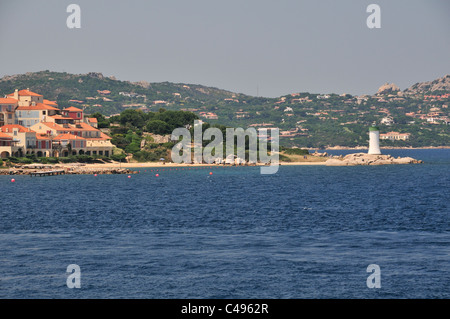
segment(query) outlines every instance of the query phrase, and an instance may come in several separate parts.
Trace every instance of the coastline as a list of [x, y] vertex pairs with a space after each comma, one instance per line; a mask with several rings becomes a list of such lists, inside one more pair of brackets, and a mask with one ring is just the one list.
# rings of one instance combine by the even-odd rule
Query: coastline
[[[384, 147], [380, 147], [380, 149], [390, 150], [395, 149], [409, 149], [413, 150], [428, 149], [450, 149], [450, 146], [434, 146], [414, 147], [400, 147], [390, 146], [386, 146]], [[334, 146], [332, 147], [328, 147], [324, 149], [313, 148], [309, 148], [309, 150], [323, 151], [332, 150], [358, 150], [362, 151], [364, 150], [368, 151], [368, 147], [348, 147], [338, 146]]]
[[[249, 165], [233, 165], [211, 164], [186, 164], [168, 163], [164, 164], [155, 162], [147, 162], [143, 163], [101, 163], [85, 164], [79, 163], [57, 164], [46, 164], [39, 167], [32, 168], [27, 165], [21, 167], [7, 168], [0, 169], [0, 175], [25, 175], [38, 176], [61, 175], [83, 175], [88, 174], [92, 175], [101, 174], [137, 174], [141, 171], [137, 169], [153, 168], [159, 170], [178, 168], [197, 168], [201, 167], [205, 168], [236, 167], [256, 167], [267, 166], [263, 164]], [[304, 161], [306, 162], [285, 162], [279, 163], [280, 166], [309, 165], [321, 165], [325, 166], [326, 162], [322, 161], [318, 162]]]
[[[162, 169], [167, 168], [190, 167], [241, 167], [260, 166], [264, 166], [263, 164], [251, 165], [233, 165], [211, 164], [186, 164], [168, 163], [164, 164], [156, 162], [145, 162], [141, 163], [106, 163], [102, 164], [98, 163], [92, 164], [86, 164], [80, 167], [96, 169], [107, 168], [160, 168]], [[279, 165], [281, 166], [304, 165], [325, 165], [325, 161], [321, 162], [308, 162], [280, 162]], [[66, 164], [62, 165], [60, 164], [57, 166], [66, 167], [72, 167], [75, 165]]]
[[[202, 167], [206, 168], [233, 167], [266, 166], [265, 164], [259, 163], [250, 165], [210, 164], [203, 163], [198, 164], [151, 162], [136, 162], [126, 163], [114, 162], [104, 163], [69, 163], [47, 164], [25, 164], [9, 167], [1, 167], [0, 171], [0, 175], [29, 175], [47, 170], [64, 170], [66, 174], [136, 174], [141, 171], [138, 169], [152, 168], [157, 170], [179, 168]], [[279, 166], [343, 166], [357, 164], [373, 165], [388, 164], [397, 164], [422, 163], [422, 161], [407, 157], [401, 158], [399, 157], [395, 158], [385, 153], [372, 161], [367, 162], [363, 160], [364, 163], [350, 163], [341, 155], [332, 155], [326, 156], [320, 155], [310, 156], [306, 159], [301, 156], [291, 156], [292, 161], [288, 162], [283, 161], [279, 162]], [[350, 156], [363, 158], [368, 156], [366, 153], [357, 152], [346, 155], [346, 157]], [[336, 148], [324, 149], [325, 155], [327, 150], [350, 150], [361, 151], [360, 148]], [[419, 148], [413, 148], [418, 150], [423, 149], [450, 149], [450, 147], [423, 147]], [[386, 150], [395, 149], [414, 149], [407, 147], [405, 148], [382, 148]], [[388, 156], [390, 159], [382, 159], [383, 156]], [[37, 165], [46, 167], [29, 167]]]

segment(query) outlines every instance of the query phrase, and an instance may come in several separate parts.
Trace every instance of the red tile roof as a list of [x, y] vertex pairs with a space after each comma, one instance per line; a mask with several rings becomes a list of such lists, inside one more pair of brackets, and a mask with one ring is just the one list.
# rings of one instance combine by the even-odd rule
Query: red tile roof
[[52, 101], [44, 99], [43, 102], [43, 103], [48, 105], [57, 106], [57, 105], [56, 101]]
[[89, 140], [111, 140], [112, 138], [106, 134], [102, 132], [101, 133], [99, 138], [86, 138]]
[[[82, 127], [81, 130], [95, 131], [99, 131], [99, 130], [86, 123], [77, 123], [79, 124], [75, 124], [80, 126]], [[78, 129], [80, 129], [79, 127]]]
[[18, 102], [19, 101], [13, 98], [0, 98], [0, 104], [14, 104]]
[[73, 118], [67, 117], [60, 115], [57, 114], [57, 115], [48, 116], [55, 119], [70, 120], [74, 120]]
[[82, 112], [84, 111], [75, 107], [71, 106], [71, 107], [66, 108], [62, 111], [77, 112]]
[[0, 133], [0, 138], [2, 139], [6, 139], [11, 140], [14, 139], [10, 136], [1, 132]]
[[34, 131], [30, 129], [20, 125], [14, 124], [7, 124], [9, 125], [5, 125], [1, 127], [0, 126], [0, 131], [3, 132], [13, 132], [14, 127], [15, 128], [19, 130], [17, 131], [21, 133], [26, 132], [34, 132]]
[[97, 118], [93, 117], [95, 118], [88, 118], [88, 121], [94, 123], [98, 123], [98, 122]]
[[55, 137], [54, 140], [85, 140], [85, 138], [71, 134], [65, 133], [67, 134], [61, 134]]
[[23, 111], [30, 110], [58, 110], [59, 112], [59, 109], [42, 103], [37, 103], [36, 105], [28, 106], [20, 106], [16, 109], [19, 110], [25, 110]]
[[64, 130], [69, 130], [55, 123], [49, 122], [41, 122], [37, 124], [42, 124], [52, 129], [63, 131]]
[[36, 134], [36, 139], [41, 140], [51, 140], [52, 138], [53, 137], [46, 135], [48, 134]]
[[[18, 92], [19, 96], [43, 96], [41, 95], [28, 90], [21, 90], [19, 91]], [[14, 93], [10, 93], [12, 94], [8, 94], [8, 96], [14, 96]]]

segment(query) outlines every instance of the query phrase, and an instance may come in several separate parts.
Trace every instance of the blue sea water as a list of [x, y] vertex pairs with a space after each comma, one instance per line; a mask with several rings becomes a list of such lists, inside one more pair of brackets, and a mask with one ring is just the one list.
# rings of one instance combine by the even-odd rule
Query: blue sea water
[[[289, 298], [450, 298], [450, 211], [449, 207], [450, 163], [450, 150], [385, 150], [395, 156], [409, 156], [424, 160], [425, 164], [344, 167], [306, 166], [281, 166], [276, 175], [261, 175], [258, 167], [209, 168], [158, 172], [159, 178], [148, 168], [129, 178], [125, 175], [85, 175], [42, 177], [15, 176], [16, 182], [11, 184], [9, 176], [0, 176], [0, 298]], [[78, 264], [81, 270], [81, 289], [69, 289], [66, 284], [68, 264]], [[368, 288], [366, 281], [371, 274], [366, 271], [369, 264], [377, 264], [380, 268], [381, 288]]]

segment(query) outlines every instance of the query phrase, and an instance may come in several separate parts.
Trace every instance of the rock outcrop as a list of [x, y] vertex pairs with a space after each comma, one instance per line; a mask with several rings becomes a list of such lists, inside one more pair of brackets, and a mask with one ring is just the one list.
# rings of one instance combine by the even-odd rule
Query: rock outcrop
[[450, 75], [446, 75], [443, 77], [432, 81], [417, 83], [413, 85], [409, 88], [404, 91], [407, 94], [413, 94], [430, 92], [437, 91], [450, 91]]
[[398, 157], [396, 158], [390, 155], [373, 155], [365, 153], [353, 153], [347, 155], [341, 159], [332, 158], [327, 160], [325, 164], [327, 166], [344, 166], [367, 165], [375, 165], [398, 164], [409, 164], [422, 163], [422, 161], [409, 157]]
[[385, 84], [381, 86], [378, 90], [377, 94], [391, 94], [395, 93], [395, 94], [400, 91], [400, 88], [396, 85], [393, 83], [385, 83]]

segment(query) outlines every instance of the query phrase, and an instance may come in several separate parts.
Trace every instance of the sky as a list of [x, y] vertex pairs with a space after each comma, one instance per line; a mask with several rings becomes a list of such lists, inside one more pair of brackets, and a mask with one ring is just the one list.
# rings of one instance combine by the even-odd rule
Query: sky
[[[256, 96], [275, 97], [297, 92], [326, 93], [373, 94], [386, 82], [397, 84], [402, 90], [418, 82], [430, 81], [450, 73], [450, 1], [446, 0], [242, 0], [123, 0], [0, 0], [0, 76], [47, 70], [80, 74], [99, 71], [106, 76], [115, 76], [118, 80], [199, 84]], [[66, 22], [70, 14], [65, 11], [72, 2], [81, 8], [81, 28], [68, 29]], [[378, 4], [381, 10], [381, 28], [368, 28], [366, 21], [371, 13], [366, 13], [367, 5]]]

